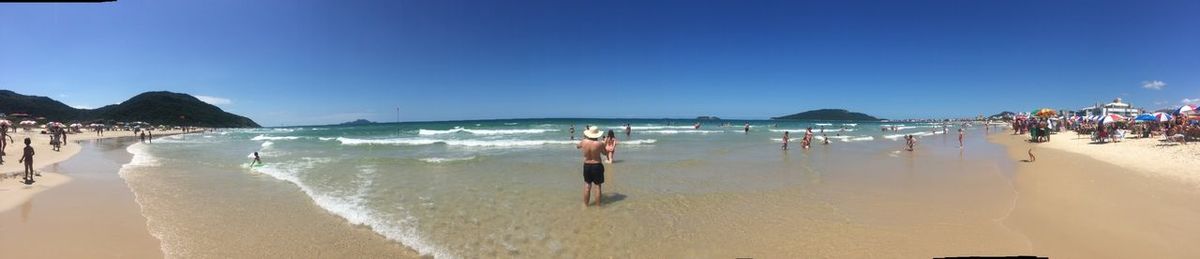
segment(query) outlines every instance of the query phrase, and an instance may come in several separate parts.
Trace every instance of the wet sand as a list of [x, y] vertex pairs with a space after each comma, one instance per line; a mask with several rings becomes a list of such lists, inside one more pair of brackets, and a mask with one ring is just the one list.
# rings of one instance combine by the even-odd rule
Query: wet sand
[[[68, 135], [66, 144], [62, 145], [60, 151], [54, 151], [49, 143], [50, 135], [37, 133], [39, 131], [31, 131], [19, 130], [9, 133], [13, 141], [5, 147], [4, 164], [0, 166], [0, 213], [16, 207], [43, 191], [51, 189], [71, 181], [73, 177], [42, 169], [69, 159], [80, 152], [81, 148], [79, 141], [98, 139], [127, 138], [136, 138], [133, 131], [110, 131], [101, 136], [91, 132], [76, 133]], [[35, 149], [34, 163], [34, 170], [43, 174], [35, 179], [36, 183], [29, 187], [19, 182], [24, 169], [22, 164], [18, 162], [22, 154], [24, 138], [31, 138], [31, 146]], [[177, 130], [169, 131], [155, 131], [153, 135], [154, 139], [162, 137], [185, 133]]]
[[[1040, 144], [1026, 143], [1027, 136], [994, 135], [989, 140], [1007, 147], [1012, 160], [1027, 160], [1027, 150], [1032, 147], [1037, 158], [1035, 163], [1018, 163], [1013, 181], [1018, 197], [1013, 213], [1003, 221], [1029, 238], [1034, 254], [1056, 258], [1193, 258], [1200, 254], [1200, 248], [1193, 243], [1200, 238], [1200, 193], [1191, 182], [1179, 177], [1162, 177], [1156, 172], [1139, 171], [1143, 166], [1128, 164], [1115, 165], [1095, 159], [1087, 154], [1091, 148], [1086, 142], [1068, 140], [1070, 133], [1055, 135], [1050, 143]], [[1119, 163], [1157, 163], [1181, 158], [1164, 153], [1152, 154], [1139, 153], [1137, 148], [1129, 145], [1129, 155], [1137, 158], [1112, 160]]]
[[[85, 140], [75, 144], [78, 154], [64, 162], [50, 165], [41, 169], [46, 176], [38, 179], [40, 184], [50, 177], [69, 176], [72, 180], [54, 188], [48, 188], [24, 201], [14, 209], [0, 212], [0, 242], [11, 248], [19, 247], [21, 249], [4, 249], [4, 258], [162, 258], [159, 241], [147, 231], [146, 222], [134, 200], [133, 194], [117, 173], [123, 163], [127, 163], [131, 157], [124, 148], [136, 139], [105, 139], [100, 140]], [[4, 189], [18, 189], [13, 191], [23, 191], [30, 188], [45, 188], [41, 184], [27, 187], [4, 186]]]

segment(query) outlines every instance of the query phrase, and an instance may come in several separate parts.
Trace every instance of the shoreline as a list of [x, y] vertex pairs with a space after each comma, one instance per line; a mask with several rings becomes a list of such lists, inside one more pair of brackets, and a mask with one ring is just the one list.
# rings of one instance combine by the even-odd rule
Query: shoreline
[[[39, 193], [72, 182], [72, 177], [55, 172], [45, 172], [45, 169], [69, 160], [79, 154], [82, 147], [80, 142], [84, 141], [102, 139], [136, 138], [132, 131], [106, 131], [104, 136], [98, 136], [91, 132], [76, 133], [68, 135], [67, 141], [58, 152], [52, 151], [49, 143], [49, 135], [17, 130], [19, 131], [10, 134], [14, 140], [5, 147], [4, 165], [0, 165], [0, 213], [5, 212], [33, 198]], [[20, 150], [25, 146], [22, 142], [25, 137], [30, 138], [35, 151], [35, 172], [40, 173], [40, 177], [35, 177], [35, 183], [31, 185], [25, 185], [19, 181], [24, 169], [21, 164], [16, 162], [20, 159]], [[155, 139], [174, 135], [203, 132], [199, 131], [185, 132], [176, 130], [153, 133]]]
[[[22, 168], [10, 155], [19, 148], [7, 147], [8, 155], [2, 168], [5, 179], [0, 179], [0, 230], [6, 234], [0, 236], [0, 242], [20, 242], [24, 248], [5, 253], [16, 257], [107, 258], [163, 258], [160, 240], [150, 234], [140, 207], [135, 201], [132, 190], [119, 175], [122, 165], [129, 162], [132, 157], [125, 149], [139, 140], [129, 131], [106, 132], [104, 137], [89, 133], [71, 134], [60, 152], [50, 151], [47, 135], [25, 132], [13, 134], [14, 144], [19, 144], [26, 137], [30, 137], [36, 150], [35, 161], [36, 171], [42, 174], [32, 186], [18, 182]], [[181, 131], [155, 132], [154, 139], [186, 133]]]
[[[1188, 240], [1200, 240], [1200, 222], [1193, 219], [1200, 218], [1200, 194], [1193, 183], [1180, 178], [1166, 177], [1135, 163], [1139, 159], [1109, 159], [1117, 152], [1096, 150], [1094, 145], [1071, 139], [1070, 134], [1060, 134], [1046, 143], [1028, 143], [1025, 135], [998, 134], [988, 137], [988, 141], [1005, 147], [1010, 159], [1018, 161], [1011, 181], [1017, 195], [1013, 210], [1000, 222], [1027, 237], [1034, 255], [1064, 258], [1121, 258], [1140, 257], [1181, 258], [1200, 253], [1200, 248], [1187, 244]], [[1024, 162], [1031, 147], [1038, 159], [1034, 162]], [[1144, 158], [1155, 154], [1138, 152], [1137, 157]], [[1121, 153], [1133, 151], [1129, 149], [1121, 149]]]

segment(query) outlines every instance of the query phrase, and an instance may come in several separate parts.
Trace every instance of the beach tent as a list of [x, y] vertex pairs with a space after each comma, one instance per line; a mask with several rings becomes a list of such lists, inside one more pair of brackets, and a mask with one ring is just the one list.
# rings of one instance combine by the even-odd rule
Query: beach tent
[[1117, 114], [1109, 114], [1101, 117], [1099, 121], [1100, 124], [1104, 124], [1121, 121], [1125, 120], [1125, 117], [1122, 116]]
[[1192, 114], [1196, 113], [1197, 106], [1193, 105], [1189, 105], [1191, 104], [1187, 105], [1184, 105], [1179, 108], [1175, 110], [1174, 114]]

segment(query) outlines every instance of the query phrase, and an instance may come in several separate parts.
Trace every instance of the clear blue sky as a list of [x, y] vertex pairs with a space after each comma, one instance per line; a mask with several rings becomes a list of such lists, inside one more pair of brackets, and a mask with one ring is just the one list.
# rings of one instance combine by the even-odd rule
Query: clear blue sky
[[399, 107], [401, 120], [549, 117], [691, 117], [704, 114], [733, 118], [765, 118], [818, 108], [843, 108], [888, 118], [965, 117], [1007, 110], [1024, 111], [1035, 107], [1076, 108], [1117, 97], [1147, 108], [1177, 106], [1186, 99], [1200, 98], [1200, 1], [640, 1], [145, 1], [125, 0], [104, 4], [0, 4], [0, 89], [53, 97], [73, 106], [94, 107], [117, 103], [143, 91], [166, 90], [220, 98], [219, 106], [269, 126], [334, 123], [360, 118], [393, 122]]

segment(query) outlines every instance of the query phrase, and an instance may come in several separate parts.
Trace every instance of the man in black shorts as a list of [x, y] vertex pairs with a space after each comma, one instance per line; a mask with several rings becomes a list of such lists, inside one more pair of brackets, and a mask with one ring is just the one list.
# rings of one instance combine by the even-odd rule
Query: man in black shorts
[[601, 162], [601, 156], [604, 152], [604, 143], [598, 140], [603, 135], [599, 128], [595, 126], [588, 126], [583, 133], [584, 137], [576, 147], [581, 150], [584, 159], [583, 176], [585, 183], [583, 197], [585, 207], [589, 205], [591, 189], [593, 184], [595, 185], [597, 190], [595, 197], [597, 207], [601, 205], [602, 185], [604, 182], [604, 168]]

